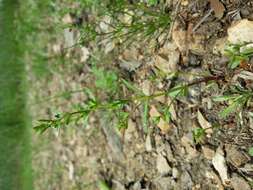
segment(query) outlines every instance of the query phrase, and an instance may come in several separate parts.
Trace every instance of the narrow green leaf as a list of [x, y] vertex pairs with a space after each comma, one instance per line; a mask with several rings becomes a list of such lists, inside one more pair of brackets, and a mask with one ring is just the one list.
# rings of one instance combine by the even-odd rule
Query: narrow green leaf
[[231, 69], [235, 69], [236, 67], [240, 65], [241, 61], [244, 60], [241, 56], [236, 56], [234, 57], [233, 57], [229, 64], [229, 65]]
[[221, 96], [213, 97], [212, 100], [218, 102], [232, 100], [236, 98], [238, 96], [234, 95], [223, 95], [225, 96]]
[[50, 129], [50, 125], [48, 124], [43, 124], [45, 123], [38, 125], [33, 128], [35, 131], [41, 134], [45, 132], [49, 127]]
[[152, 121], [154, 125], [156, 125], [160, 122], [161, 118], [160, 116], [155, 116], [157, 117], [152, 117]]
[[121, 79], [122, 83], [130, 90], [137, 93], [142, 94], [143, 94], [143, 92], [132, 84], [126, 80], [125, 79]]
[[230, 44], [226, 46], [225, 51], [225, 52], [230, 54], [233, 55], [239, 52], [241, 45], [235, 44]]
[[93, 93], [91, 89], [87, 88], [85, 88], [84, 91], [88, 96], [88, 97], [94, 101], [96, 100], [95, 94]]
[[89, 118], [89, 113], [85, 114], [83, 114], [83, 125], [85, 128], [88, 124]]
[[47, 123], [53, 121], [50, 119], [41, 119], [37, 121], [42, 122], [43, 122]]
[[253, 157], [253, 147], [250, 147], [248, 151], [249, 155]]
[[167, 92], [168, 96], [173, 97], [171, 98], [176, 98], [177, 97], [182, 93], [183, 89], [183, 87], [181, 86], [177, 86], [171, 89]]
[[236, 111], [236, 110], [240, 105], [237, 100], [236, 102], [234, 102], [226, 108], [219, 113], [220, 117], [223, 118], [227, 117], [228, 115]]
[[253, 48], [251, 47], [249, 48], [244, 49], [241, 53], [247, 56], [251, 56], [253, 53]]
[[187, 86], [183, 86], [182, 93], [181, 92], [180, 96], [187, 96], [188, 95], [189, 87]]
[[162, 110], [162, 112], [164, 120], [168, 123], [171, 121], [171, 117], [170, 108], [171, 107], [167, 106]]

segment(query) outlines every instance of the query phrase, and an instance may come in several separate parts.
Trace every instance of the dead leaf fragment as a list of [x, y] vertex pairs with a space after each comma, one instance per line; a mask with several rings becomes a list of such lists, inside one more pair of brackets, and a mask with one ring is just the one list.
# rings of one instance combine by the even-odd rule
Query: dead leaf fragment
[[197, 34], [193, 35], [189, 35], [189, 32], [185, 30], [184, 31], [178, 22], [175, 22], [173, 29], [172, 36], [172, 38], [175, 44], [180, 52], [183, 53], [190, 50], [196, 54], [204, 54], [206, 50], [205, 49], [205, 36], [203, 35]]
[[74, 176], [74, 166], [72, 162], [69, 162], [68, 168], [69, 170], [69, 180], [73, 180]]
[[121, 55], [119, 59], [120, 59], [120, 67], [129, 71], [133, 71], [137, 69], [141, 64], [141, 56], [139, 54], [138, 50], [134, 48], [133, 48], [129, 50], [125, 50], [122, 55]]
[[242, 71], [242, 72], [238, 74], [238, 78], [239, 77], [245, 80], [249, 80], [253, 81], [253, 73], [248, 71]]
[[[155, 97], [155, 100], [161, 103], [165, 103], [166, 102], [166, 98], [168, 98], [164, 95], [159, 96]], [[157, 91], [153, 94], [158, 94], [159, 92], [159, 94], [164, 92], [162, 91]]]
[[194, 159], [199, 155], [196, 149], [194, 148], [192, 139], [188, 138], [190, 137], [184, 136], [181, 139], [181, 143], [184, 147], [186, 151], [187, 155], [186, 156], [186, 160], [188, 161]]
[[225, 47], [227, 43], [227, 37], [223, 37], [225, 38], [220, 38], [216, 40], [213, 48], [213, 53], [216, 54], [224, 54], [225, 52]]
[[229, 177], [228, 179], [228, 174], [226, 162], [224, 157], [224, 153], [222, 149], [219, 147], [216, 151], [215, 155], [212, 160], [212, 163], [215, 169], [217, 170], [224, 185], [228, 185], [230, 182]]
[[165, 73], [169, 73], [170, 74], [176, 71], [177, 71], [180, 57], [180, 52], [178, 49], [177, 45], [173, 42], [168, 42], [170, 43], [166, 43], [163, 48], [160, 49], [158, 55], [155, 55], [155, 58], [154, 62], [155, 66], [161, 70]]
[[161, 118], [160, 118], [159, 123], [157, 125], [160, 129], [163, 134], [164, 134], [168, 133], [171, 128], [171, 127], [168, 122], [165, 121]]
[[152, 141], [150, 136], [149, 134], [146, 138], [145, 145], [147, 151], [150, 152], [151, 152], [153, 148]]
[[160, 174], [167, 174], [171, 172], [171, 168], [168, 163], [165, 157], [160, 154], [158, 154], [156, 162], [157, 162], [157, 169]]
[[67, 14], [63, 16], [62, 21], [63, 23], [67, 25], [68, 24], [73, 24], [73, 20], [70, 14]]
[[159, 122], [157, 123], [157, 127], [160, 129], [163, 134], [164, 134], [168, 133], [171, 128], [171, 125], [162, 118], [161, 119], [161, 115], [158, 111], [155, 106], [151, 106], [149, 113], [151, 117], [151, 118], [155, 118], [159, 117]]
[[153, 104], [150, 109], [149, 113], [151, 117], [160, 117], [161, 115], [157, 110], [155, 106]]
[[226, 145], [225, 147], [226, 153], [226, 157], [228, 161], [229, 162], [234, 166], [238, 168], [239, 167], [248, 162], [249, 160], [250, 162], [250, 158], [241, 152], [235, 147], [237, 146], [230, 145]]
[[148, 80], [144, 80], [141, 84], [141, 88], [144, 94], [148, 96], [149, 95], [151, 94], [151, 82]]
[[204, 117], [200, 111], [198, 110], [197, 116], [198, 120], [198, 121], [200, 125], [203, 129], [207, 129], [204, 131], [208, 134], [212, 134], [213, 133], [212, 126]]
[[214, 158], [215, 153], [212, 149], [208, 148], [209, 147], [202, 146], [202, 151], [205, 158], [209, 160], [212, 160], [213, 156]]
[[223, 17], [225, 9], [224, 5], [218, 0], [209, 0], [209, 1], [211, 5], [211, 7], [214, 11], [216, 19], [217, 18], [221, 19]]
[[189, 3], [189, 1], [187, 0], [182, 0], [181, 3], [182, 6], [187, 6]]
[[126, 130], [125, 131], [124, 137], [126, 141], [130, 141], [134, 136], [135, 131], [136, 133], [136, 127], [137, 129], [136, 124], [132, 119], [128, 119], [128, 126]]
[[174, 44], [173, 46], [162, 50], [163, 53], [165, 54], [161, 53], [160, 54], [155, 56], [155, 66], [159, 69], [165, 73], [172, 73], [176, 71], [177, 71], [178, 64], [180, 57], [180, 52], [174, 48], [177, 46]]
[[176, 121], [177, 119], [177, 115], [176, 110], [173, 103], [170, 102], [172, 101], [169, 101], [168, 106], [171, 106], [169, 108], [169, 112], [170, 110], [172, 120]]
[[54, 44], [53, 43], [52, 48], [53, 53], [57, 53], [56, 54], [61, 52], [61, 45], [59, 44]]

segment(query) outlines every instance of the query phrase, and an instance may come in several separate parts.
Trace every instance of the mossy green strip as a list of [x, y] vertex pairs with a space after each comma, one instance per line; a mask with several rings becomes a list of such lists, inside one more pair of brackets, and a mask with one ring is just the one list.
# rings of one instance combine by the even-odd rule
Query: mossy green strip
[[29, 120], [26, 111], [26, 105], [25, 70], [25, 66], [22, 59], [23, 46], [24, 42], [19, 37], [16, 24], [18, 24], [17, 20], [18, 4], [18, 0], [0, 0], [0, 112], [1, 110], [0, 117], [0, 190], [32, 190], [32, 181], [30, 145], [30, 134]]

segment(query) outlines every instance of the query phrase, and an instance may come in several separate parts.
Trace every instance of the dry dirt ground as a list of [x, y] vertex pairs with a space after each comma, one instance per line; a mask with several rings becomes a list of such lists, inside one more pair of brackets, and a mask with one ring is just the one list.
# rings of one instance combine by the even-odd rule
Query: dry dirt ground
[[[126, 108], [130, 113], [128, 128], [120, 131], [105, 132], [104, 126], [113, 127], [113, 121], [108, 121], [102, 117], [103, 113], [94, 114], [89, 120], [89, 124], [85, 127], [81, 124], [67, 126], [57, 130], [50, 129], [42, 135], [34, 134], [34, 161], [35, 185], [36, 189], [60, 190], [81, 189], [99, 189], [98, 183], [104, 181], [113, 190], [185, 190], [189, 189], [210, 190], [222, 189], [249, 190], [253, 188], [253, 159], [248, 155], [248, 150], [253, 144], [253, 121], [248, 114], [250, 107], [237, 114], [233, 114], [225, 119], [220, 119], [218, 112], [227, 106], [226, 104], [216, 103], [211, 100], [211, 96], [221, 94], [231, 83], [226, 79], [209, 86], [205, 83], [201, 83], [191, 88], [188, 96], [173, 102], [170, 109], [172, 119], [170, 123], [155, 124], [151, 122], [151, 118], [159, 115], [159, 107], [170, 104], [171, 100], [167, 97], [156, 98], [150, 103], [148, 133], [144, 132], [142, 120], [143, 107], [130, 106]], [[167, 7], [173, 18], [173, 29], [168, 32], [168, 40], [160, 47], [156, 49], [149, 48], [149, 44], [137, 43], [128, 48], [117, 47], [112, 41], [102, 45], [92, 44], [88, 46], [69, 49], [62, 55], [64, 62], [58, 65], [58, 70], [45, 79], [38, 80], [33, 78], [30, 102], [37, 102], [46, 98], [61, 94], [59, 97], [50, 98], [31, 107], [34, 119], [50, 117], [56, 113], [73, 110], [88, 98], [82, 93], [73, 93], [68, 96], [60, 93], [68, 91], [75, 91], [85, 87], [94, 88], [94, 77], [91, 73], [91, 67], [90, 60], [92, 56], [100, 57], [101, 65], [108, 69], [116, 70], [121, 76], [130, 81], [146, 94], [151, 94], [168, 88], [177, 81], [193, 81], [203, 74], [208, 73], [215, 75], [228, 72], [226, 68], [227, 58], [222, 55], [222, 51], [227, 40], [227, 29], [237, 22], [243, 19], [253, 20], [253, 0], [221, 0], [224, 8], [217, 11], [208, 1], [183, 0], [181, 1], [167, 1]], [[63, 35], [49, 44], [47, 50], [51, 56], [60, 52], [62, 48], [72, 44], [77, 38], [79, 30], [63, 31]], [[218, 126], [207, 131], [202, 141], [198, 145], [194, 141], [192, 131], [198, 127], [203, 127]], [[187, 73], [194, 73], [194, 75], [183, 75], [174, 81], [162, 76], [175, 71]], [[62, 18], [62, 22], [71, 22], [75, 17], [67, 14]], [[93, 52], [108, 51], [105, 56]], [[49, 61], [53, 65], [56, 58], [52, 56]], [[97, 95], [103, 97], [103, 93], [97, 90]], [[242, 79], [233, 83], [245, 83]], [[77, 5], [72, 5], [74, 9], [78, 9]], [[130, 92], [123, 92], [128, 97]]]

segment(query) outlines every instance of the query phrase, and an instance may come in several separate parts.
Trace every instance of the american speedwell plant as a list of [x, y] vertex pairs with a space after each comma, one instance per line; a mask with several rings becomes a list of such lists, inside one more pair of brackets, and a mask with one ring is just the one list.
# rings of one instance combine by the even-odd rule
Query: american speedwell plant
[[129, 44], [136, 40], [148, 40], [157, 39], [164, 33], [168, 32], [170, 25], [171, 20], [169, 14], [164, 10], [158, 10], [152, 5], [156, 5], [156, 1], [151, 1], [148, 3], [144, 3], [139, 1], [135, 1], [131, 3], [125, 0], [119, 0], [121, 1], [116, 1], [112, 4], [108, 3], [104, 3], [100, 4], [105, 7], [104, 8], [96, 18], [89, 20], [85, 25], [80, 27], [81, 33], [81, 37], [80, 41], [85, 42], [89, 42], [95, 40], [118, 40], [118, 42], [124, 45]]
[[[157, 97], [164, 96], [169, 96], [174, 100], [183, 96], [187, 96], [189, 88], [200, 83], [204, 82], [208, 82], [214, 80], [218, 80], [222, 77], [216, 76], [210, 76], [185, 84], [178, 85], [166, 91], [148, 95], [143, 94], [139, 89], [134, 86], [129, 82], [123, 79], [122, 82], [129, 90], [134, 92], [134, 95], [132, 97], [106, 101], [101, 101], [96, 98], [89, 89], [86, 92], [88, 93], [89, 99], [84, 106], [80, 107], [79, 110], [72, 112], [67, 112], [62, 114], [58, 114], [52, 119], [45, 119], [39, 120], [39, 125], [35, 126], [35, 130], [42, 133], [49, 128], [59, 128], [68, 125], [72, 123], [77, 123], [81, 121], [86, 122], [91, 114], [99, 110], [101, 110], [105, 112], [112, 111], [117, 119], [119, 128], [126, 128], [129, 115], [129, 113], [125, 111], [125, 107], [131, 103], [136, 103], [144, 105], [144, 111], [143, 116], [144, 126], [147, 125], [147, 117], [149, 102]], [[168, 115], [169, 117], [169, 110], [170, 109], [166, 108], [162, 110], [164, 114], [162, 117], [167, 121], [169, 120]]]

